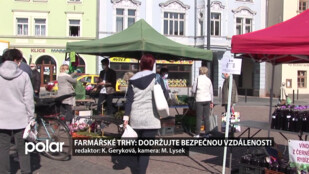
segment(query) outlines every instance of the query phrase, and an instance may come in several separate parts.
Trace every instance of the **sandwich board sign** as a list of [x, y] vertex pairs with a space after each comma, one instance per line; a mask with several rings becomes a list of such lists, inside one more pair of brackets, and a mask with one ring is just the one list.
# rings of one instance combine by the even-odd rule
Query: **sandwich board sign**
[[233, 58], [230, 54], [225, 54], [222, 59], [221, 61], [222, 73], [224, 73], [240, 75], [241, 71], [242, 59], [237, 59]]

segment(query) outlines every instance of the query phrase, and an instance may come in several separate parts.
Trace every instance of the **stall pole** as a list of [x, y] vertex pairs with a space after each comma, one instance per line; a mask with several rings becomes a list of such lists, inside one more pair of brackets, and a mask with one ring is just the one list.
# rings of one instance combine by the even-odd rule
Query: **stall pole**
[[[230, 115], [231, 101], [232, 88], [233, 76], [234, 75], [230, 74], [229, 79], [229, 88], [228, 99], [228, 103], [226, 117], [226, 121], [225, 134], [225, 138], [228, 138], [229, 132]], [[227, 146], [224, 147], [223, 163], [222, 174], [225, 174], [226, 158], [227, 150]]]
[[272, 63], [272, 78], [271, 82], [270, 97], [270, 101], [269, 116], [269, 120], [268, 124], [269, 122], [268, 133], [268, 137], [270, 137], [271, 122], [272, 118], [272, 109], [273, 93], [274, 79], [275, 65], [276, 64]]

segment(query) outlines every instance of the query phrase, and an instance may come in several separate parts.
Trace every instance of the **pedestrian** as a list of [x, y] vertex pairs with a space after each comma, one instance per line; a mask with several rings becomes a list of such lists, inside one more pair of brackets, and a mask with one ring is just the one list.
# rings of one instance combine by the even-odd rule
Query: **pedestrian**
[[286, 105], [287, 104], [286, 100], [288, 96], [288, 93], [286, 91], [285, 82], [282, 82], [280, 89], [280, 105]]
[[[60, 72], [58, 76], [58, 96], [60, 96], [75, 93], [75, 88], [74, 90], [73, 84], [76, 84], [77, 82], [76, 78], [73, 78], [76, 73], [69, 74], [69, 66], [66, 64], [64, 64], [60, 66]], [[61, 113], [65, 115], [65, 117], [67, 124], [70, 124], [74, 116], [73, 111], [73, 106], [75, 106], [75, 97], [73, 96], [74, 97], [70, 97], [62, 101], [61, 109]]]
[[21, 173], [26, 174], [30, 174], [31, 172], [30, 154], [25, 155], [25, 141], [23, 138], [23, 134], [24, 130], [29, 123], [34, 120], [34, 109], [33, 90], [32, 86], [31, 81], [28, 74], [20, 69], [19, 66], [23, 58], [22, 52], [17, 49], [8, 49], [3, 55], [3, 62], [0, 66], [0, 90], [2, 93], [0, 96], [0, 152], [0, 173], [11, 173], [10, 164], [10, 158], [9, 151], [11, 143], [11, 138], [13, 135], [16, 146], [21, 170]]
[[[222, 77], [224, 80], [222, 88], [222, 106], [226, 107], [225, 108], [225, 112], [227, 112], [228, 99], [229, 87], [229, 81], [230, 75], [227, 73], [222, 73]], [[231, 104], [231, 110], [234, 110], [234, 106], [238, 101], [238, 95], [236, 83], [234, 79], [233, 78], [232, 87]]]
[[19, 68], [24, 71], [28, 74], [31, 80], [32, 80], [33, 76], [32, 75], [32, 71], [29, 65], [26, 63], [22, 61], [20, 64]]
[[[126, 98], [125, 113], [123, 119], [125, 128], [130, 122], [130, 126], [137, 132], [139, 138], [154, 138], [158, 131], [161, 127], [160, 121], [160, 117], [155, 107], [153, 95], [153, 90], [155, 83], [156, 79], [156, 74], [152, 71], [155, 60], [152, 54], [145, 54], [141, 57], [140, 64], [141, 71], [137, 73], [129, 80], [127, 97]], [[145, 174], [149, 163], [149, 154], [145, 154], [137, 157], [138, 161], [138, 170], [140, 174]], [[165, 87], [161, 84], [163, 91], [166, 91]]]
[[30, 67], [32, 71], [32, 83], [34, 91], [34, 95], [35, 97], [39, 97], [40, 90], [41, 80], [41, 76], [36, 67], [36, 64], [32, 63], [31, 62]]
[[196, 79], [193, 84], [192, 91], [193, 92], [195, 96], [196, 106], [196, 129], [194, 137], [199, 139], [200, 135], [200, 131], [202, 120], [204, 120], [204, 122], [205, 136], [209, 136], [210, 130], [210, 121], [209, 119], [210, 111], [213, 107], [213, 86], [211, 80], [207, 77], [208, 69], [207, 67], [200, 67], [199, 71], [199, 75]]
[[101, 62], [103, 70], [100, 73], [98, 85], [102, 87], [101, 88], [98, 101], [97, 109], [98, 113], [102, 113], [102, 107], [105, 100], [107, 107], [106, 115], [111, 115], [115, 111], [113, 108], [112, 102], [114, 93], [115, 93], [116, 81], [116, 73], [113, 69], [109, 68], [109, 59], [106, 58], [101, 61]]
[[166, 92], [164, 93], [165, 97], [165, 98], [169, 99], [171, 98], [169, 94], [170, 91], [167, 78], [168, 78], [168, 69], [166, 68], [161, 68], [160, 71], [160, 73], [156, 75], [156, 79], [158, 83], [159, 81], [160, 85], [162, 83], [164, 86], [166, 90]]

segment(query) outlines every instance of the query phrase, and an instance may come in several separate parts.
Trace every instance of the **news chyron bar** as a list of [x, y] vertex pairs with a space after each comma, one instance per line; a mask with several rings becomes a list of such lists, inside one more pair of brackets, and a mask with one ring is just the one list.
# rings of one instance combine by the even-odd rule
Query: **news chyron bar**
[[130, 139], [108, 138], [103, 138], [83, 139], [73, 138], [73, 150], [72, 154], [75, 156], [97, 156], [120, 155], [126, 156], [137, 155], [143, 155], [168, 156], [188, 156], [189, 154], [190, 147], [254, 147], [270, 147], [274, 145], [274, 139], [270, 137], [270, 138], [206, 138], [163, 138], [141, 139]]

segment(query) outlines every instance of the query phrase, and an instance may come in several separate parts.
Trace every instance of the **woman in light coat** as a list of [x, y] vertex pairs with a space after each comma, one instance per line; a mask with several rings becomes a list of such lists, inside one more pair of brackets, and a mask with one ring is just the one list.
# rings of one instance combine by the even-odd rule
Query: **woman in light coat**
[[[58, 96], [60, 96], [75, 93], [75, 88], [74, 90], [73, 84], [76, 84], [77, 80], [72, 77], [76, 74], [74, 73], [70, 75], [69, 74], [69, 66], [66, 64], [64, 64], [60, 66], [60, 73], [58, 76]], [[61, 113], [62, 113], [66, 116], [66, 120], [69, 124], [72, 120], [74, 115], [73, 114], [73, 106], [75, 106], [75, 97], [71, 97], [66, 99], [62, 102], [63, 104], [61, 109]]]
[[0, 163], [0, 173], [11, 173], [10, 168], [10, 159], [9, 152], [11, 141], [11, 137], [12, 135], [15, 139], [21, 171], [21, 173], [27, 174], [31, 173], [30, 154], [25, 155], [25, 141], [23, 138], [23, 134], [24, 130], [29, 123], [34, 119], [34, 110], [33, 89], [31, 81], [29, 75], [25, 72], [18, 68], [23, 58], [22, 54], [19, 50], [15, 49], [8, 49], [3, 55], [3, 62], [0, 66], [0, 89], [1, 93], [0, 98]]
[[213, 86], [211, 81], [207, 76], [208, 68], [206, 67], [200, 67], [199, 71], [199, 75], [193, 84], [192, 91], [193, 94], [194, 92], [196, 103], [196, 127], [195, 136], [193, 137], [199, 138], [200, 136], [200, 129], [202, 121], [204, 119], [204, 123], [205, 133], [207, 137], [209, 132], [210, 134], [210, 121], [209, 119], [210, 109], [213, 108]]

